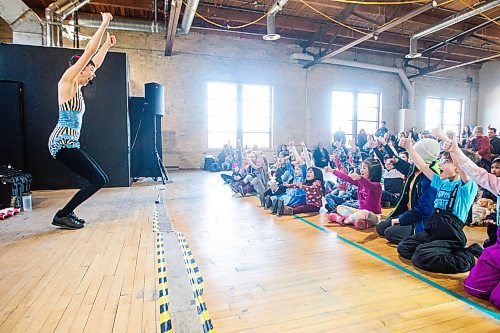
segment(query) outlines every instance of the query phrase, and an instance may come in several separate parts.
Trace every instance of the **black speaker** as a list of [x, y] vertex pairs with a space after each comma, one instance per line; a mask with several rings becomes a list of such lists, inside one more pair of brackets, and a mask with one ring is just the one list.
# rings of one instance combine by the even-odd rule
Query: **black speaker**
[[160, 116], [164, 116], [164, 86], [160, 84], [156, 83], [145, 83], [145, 111], [151, 114], [155, 114]]
[[145, 103], [145, 97], [131, 97], [129, 100], [129, 114], [131, 133], [131, 175], [134, 180], [140, 177], [161, 177], [161, 171], [158, 167], [156, 152], [158, 152], [161, 159], [161, 117], [152, 113]]

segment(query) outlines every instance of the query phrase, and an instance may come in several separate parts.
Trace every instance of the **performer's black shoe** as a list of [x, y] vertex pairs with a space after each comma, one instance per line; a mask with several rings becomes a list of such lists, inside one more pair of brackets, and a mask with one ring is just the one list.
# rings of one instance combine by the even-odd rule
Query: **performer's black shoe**
[[67, 216], [78, 222], [82, 224], [85, 224], [86, 221], [85, 220], [78, 217], [76, 215], [74, 212], [72, 212]]
[[74, 230], [83, 228], [84, 226], [83, 224], [75, 220], [68, 215], [69, 216], [58, 217], [57, 215], [53, 217], [52, 225], [65, 229]]

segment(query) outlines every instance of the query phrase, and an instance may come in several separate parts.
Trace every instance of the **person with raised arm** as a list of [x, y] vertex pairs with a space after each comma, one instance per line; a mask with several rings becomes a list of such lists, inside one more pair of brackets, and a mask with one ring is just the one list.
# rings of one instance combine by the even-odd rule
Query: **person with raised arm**
[[74, 56], [70, 59], [69, 66], [58, 82], [58, 93], [59, 115], [58, 123], [50, 136], [48, 144], [50, 155], [80, 176], [87, 180], [88, 184], [78, 191], [66, 205], [56, 213], [51, 224], [66, 229], [81, 229], [86, 221], [75, 216], [74, 209], [94, 194], [110, 180], [104, 171], [92, 157], [81, 149], [79, 140], [85, 106], [82, 88], [89, 84], [96, 77], [95, 72], [102, 64], [108, 51], [116, 42], [115, 36], [107, 34], [106, 42], [101, 46], [101, 41], [110, 22], [113, 18], [110, 13], [102, 13], [102, 23], [85, 48], [83, 54]]
[[496, 241], [484, 250], [469, 275], [464, 281], [464, 289], [470, 294], [477, 297], [490, 300], [495, 306], [500, 307], [500, 228], [498, 227], [500, 224], [499, 210], [500, 198], [500, 177], [493, 172], [497, 173], [497, 168], [500, 168], [500, 158], [496, 158], [492, 163], [492, 173], [488, 173], [485, 169], [479, 167], [470, 160], [460, 149], [455, 139], [446, 141], [444, 149], [449, 152], [454, 161], [460, 166], [460, 168], [482, 187], [497, 196], [497, 204], [496, 221], [491, 221], [488, 225], [491, 243], [491, 235], [492, 227], [496, 228]]
[[440, 173], [436, 175], [414, 149], [412, 141], [404, 138], [401, 143], [402, 147], [406, 149], [415, 165], [425, 176], [431, 180], [431, 186], [437, 190], [433, 211], [423, 231], [405, 239], [400, 242], [397, 249], [400, 256], [411, 261], [417, 267], [427, 271], [452, 274], [469, 271], [474, 265], [475, 261], [474, 257], [479, 257], [482, 251], [482, 247], [477, 242], [466, 248], [467, 238], [463, 231], [464, 225], [478, 189], [477, 185], [452, 159], [449, 152], [443, 153], [439, 161]]

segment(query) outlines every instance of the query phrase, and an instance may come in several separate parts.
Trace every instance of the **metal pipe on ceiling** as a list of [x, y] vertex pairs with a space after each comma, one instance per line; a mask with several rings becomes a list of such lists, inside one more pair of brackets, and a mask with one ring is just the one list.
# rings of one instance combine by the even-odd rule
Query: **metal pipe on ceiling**
[[[407, 104], [409, 109], [414, 109], [414, 89], [406, 74], [402, 68], [393, 67], [349, 60], [339, 59], [326, 59], [322, 63], [328, 64], [358, 68], [384, 72], [389, 73], [397, 74], [399, 77], [407, 93]], [[313, 59], [313, 57], [302, 53], [294, 53], [288, 57], [292, 60], [301, 62], [311, 60]]]
[[[490, 21], [486, 21], [461, 33], [453, 37], [449, 38], [444, 41], [430, 47], [421, 52], [421, 54], [431, 53], [432, 52], [454, 41], [472, 34], [473, 33], [487, 26], [492, 24], [492, 22]], [[497, 17], [493, 19], [495, 21], [500, 20], [500, 16], [497, 16]]]
[[428, 72], [423, 74], [419, 74], [413, 75], [408, 78], [412, 79], [420, 76], [424, 76], [428, 74], [433, 74], [442, 72], [462, 67], [474, 64], [479, 62], [483, 62], [494, 59], [500, 57], [500, 53], [497, 53], [497, 54], [487, 57], [464, 63], [459, 64], [452, 66], [434, 70]]
[[155, 32], [158, 32], [158, 0], [154, 0], [153, 7], [154, 5], [154, 17], [153, 26], [155, 30]]
[[378, 38], [377, 36], [381, 33], [394, 27], [434, 7], [432, 2], [426, 4], [415, 10], [403, 16], [376, 29], [372, 32], [344, 46], [339, 49], [329, 53], [303, 66], [303, 68], [308, 68], [314, 65], [332, 57], [345, 51], [373, 37]]
[[181, 24], [181, 28], [177, 30], [177, 34], [180, 35], [184, 35], [188, 34], [192, 26], [193, 20], [197, 9], [199, 4], [199, 0], [188, 0], [183, 14], [183, 18]]
[[45, 9], [46, 27], [46, 46], [63, 46], [63, 40], [61, 26], [64, 19], [71, 14], [79, 9], [83, 6], [90, 2], [90, 0], [59, 0], [52, 3]]
[[461, 14], [455, 15], [438, 24], [424, 29], [414, 34], [410, 38], [410, 48], [409, 52], [405, 57], [409, 59], [418, 58], [423, 54], [418, 53], [418, 39], [443, 29], [460, 22], [465, 20], [478, 14], [494, 8], [500, 5], [500, 0], [493, 0], [476, 8]]
[[276, 26], [275, 22], [276, 14], [280, 11], [281, 11], [283, 7], [288, 1], [289, 0], [277, 0], [271, 7], [268, 11], [267, 14], [267, 31], [266, 35], [263, 36], [263, 39], [269, 41], [273, 41], [278, 39], [282, 37], [280, 35], [276, 33]]
[[[162, 25], [158, 25], [156, 32], [154, 26], [150, 20], [129, 19], [119, 18], [114, 18], [109, 25], [109, 29], [130, 31], [147, 32], [151, 33], [157, 32], [166, 33], [166, 28]], [[79, 18], [79, 22], [81, 27], [98, 28], [102, 21], [99, 15], [95, 14], [86, 14], [80, 13]]]

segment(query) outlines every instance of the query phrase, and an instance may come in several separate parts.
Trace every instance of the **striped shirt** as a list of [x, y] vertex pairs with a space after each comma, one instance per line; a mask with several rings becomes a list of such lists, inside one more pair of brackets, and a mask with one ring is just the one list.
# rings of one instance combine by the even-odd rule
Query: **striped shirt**
[[69, 100], [59, 105], [59, 119], [57, 124], [49, 138], [48, 146], [51, 155], [55, 158], [58, 151], [63, 148], [80, 148], [79, 138], [82, 125], [82, 120], [85, 109], [85, 104], [82, 93], [80, 88], [78, 88], [77, 93]]

